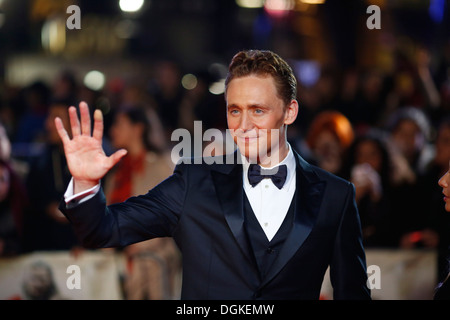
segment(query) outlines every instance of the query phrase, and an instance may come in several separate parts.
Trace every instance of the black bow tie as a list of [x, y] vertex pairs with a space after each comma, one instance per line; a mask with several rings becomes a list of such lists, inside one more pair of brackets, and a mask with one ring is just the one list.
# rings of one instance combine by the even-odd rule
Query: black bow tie
[[259, 165], [255, 164], [250, 164], [248, 171], [248, 175], [249, 183], [254, 187], [265, 178], [270, 178], [277, 188], [280, 189], [282, 188], [285, 182], [287, 174], [287, 166], [283, 165], [276, 167], [272, 169], [262, 169]]

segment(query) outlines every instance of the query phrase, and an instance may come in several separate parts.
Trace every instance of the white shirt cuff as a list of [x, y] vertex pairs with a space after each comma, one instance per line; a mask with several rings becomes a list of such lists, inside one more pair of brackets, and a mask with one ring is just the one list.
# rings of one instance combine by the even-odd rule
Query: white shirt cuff
[[73, 182], [73, 177], [70, 181], [66, 191], [64, 195], [64, 199], [66, 203], [67, 204], [71, 203], [72, 204], [79, 204], [84, 202], [87, 201], [95, 196], [100, 189], [100, 183], [95, 186], [89, 189], [84, 191], [77, 194], [73, 194], [74, 189]]

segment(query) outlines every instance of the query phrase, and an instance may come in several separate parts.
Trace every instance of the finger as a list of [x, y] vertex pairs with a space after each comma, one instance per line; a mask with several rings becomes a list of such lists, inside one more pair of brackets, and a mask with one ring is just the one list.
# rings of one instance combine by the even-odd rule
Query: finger
[[94, 119], [93, 136], [95, 139], [101, 141], [103, 136], [104, 125], [103, 120], [103, 116], [101, 110], [97, 109], [96, 109], [94, 113]]
[[110, 162], [110, 168], [111, 168], [115, 165], [127, 154], [127, 150], [123, 149], [120, 149], [114, 153], [108, 158]]
[[80, 125], [78, 117], [76, 108], [72, 106], [69, 109], [69, 116], [72, 134], [73, 137], [79, 136], [81, 134], [80, 129]]
[[66, 130], [65, 129], [61, 119], [58, 117], [56, 117], [54, 121], [55, 121], [55, 126], [60, 137], [63, 143], [63, 145], [65, 145], [70, 142], [70, 138]]
[[85, 102], [81, 102], [79, 105], [80, 110], [81, 126], [81, 131], [82, 135], [86, 135], [90, 136], [91, 132], [91, 121], [89, 112], [89, 108], [87, 104]]

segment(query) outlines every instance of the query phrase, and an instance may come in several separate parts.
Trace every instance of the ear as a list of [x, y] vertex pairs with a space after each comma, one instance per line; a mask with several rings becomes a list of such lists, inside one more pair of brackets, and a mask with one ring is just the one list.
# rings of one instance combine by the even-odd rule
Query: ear
[[299, 106], [297, 100], [293, 99], [295, 100], [291, 100], [290, 104], [286, 107], [285, 115], [285, 119], [284, 124], [289, 125], [293, 123], [296, 119], [298, 114]]

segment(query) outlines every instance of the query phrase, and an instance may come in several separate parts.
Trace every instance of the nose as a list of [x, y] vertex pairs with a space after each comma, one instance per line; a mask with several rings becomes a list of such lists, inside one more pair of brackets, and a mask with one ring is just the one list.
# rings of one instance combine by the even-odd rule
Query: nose
[[448, 188], [449, 185], [448, 180], [448, 179], [450, 175], [450, 171], [449, 171], [441, 177], [438, 182], [439, 186], [441, 186], [443, 188]]
[[254, 126], [252, 121], [251, 120], [250, 116], [246, 113], [244, 112], [242, 115], [239, 128], [240, 129], [244, 132], [251, 130]]

